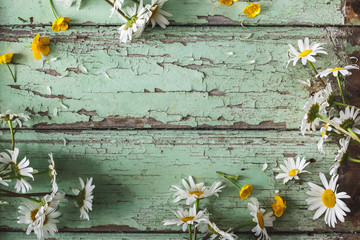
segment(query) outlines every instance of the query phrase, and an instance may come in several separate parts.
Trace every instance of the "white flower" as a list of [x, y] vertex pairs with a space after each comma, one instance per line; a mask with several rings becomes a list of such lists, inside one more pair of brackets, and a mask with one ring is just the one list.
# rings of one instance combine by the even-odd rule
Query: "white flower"
[[255, 236], [259, 236], [258, 240], [262, 239], [269, 240], [270, 238], [268, 235], [265, 227], [271, 227], [273, 226], [273, 222], [277, 219], [273, 215], [272, 217], [273, 213], [272, 211], [268, 213], [264, 214], [266, 210], [262, 209], [259, 209], [259, 203], [257, 199], [255, 198], [251, 198], [249, 199], [253, 202], [252, 203], [248, 203], [248, 208], [250, 211], [250, 215], [253, 216], [253, 221], [257, 223], [257, 224], [252, 230], [255, 234]]
[[332, 106], [333, 105], [335, 100], [333, 91], [330, 83], [327, 83], [325, 88], [322, 90], [321, 91], [322, 96], [328, 104], [328, 106]]
[[166, 219], [162, 222], [165, 226], [170, 225], [174, 225], [176, 224], [178, 226], [182, 225], [182, 231], [186, 231], [188, 227], [188, 225], [195, 225], [195, 226], [199, 223], [203, 223], [208, 221], [209, 217], [206, 211], [207, 210], [196, 212], [196, 208], [195, 204], [192, 208], [191, 206], [188, 211], [181, 208], [179, 208], [177, 212], [172, 211], [176, 216], [178, 218], [174, 219]]
[[304, 109], [306, 113], [303, 118], [301, 124], [301, 133], [304, 135], [306, 131], [310, 130], [315, 131], [317, 126], [320, 124], [320, 120], [317, 115], [317, 114], [321, 114], [326, 111], [325, 110], [325, 109], [328, 105], [323, 96], [322, 97], [322, 92], [318, 92], [313, 95], [315, 96], [311, 96], [308, 101], [304, 107]]
[[330, 175], [337, 175], [337, 173], [338, 169], [344, 160], [346, 160], [347, 156], [347, 151], [350, 141], [350, 137], [345, 138], [347, 139], [341, 139], [339, 140], [340, 148], [338, 151], [338, 153], [335, 158], [335, 163], [331, 166], [330, 171]]
[[316, 77], [320, 76], [321, 77], [325, 77], [332, 73], [334, 77], [337, 77], [339, 72], [343, 75], [341, 76], [347, 76], [352, 74], [349, 70], [355, 69], [357, 70], [360, 68], [356, 65], [354, 64], [352, 65], [348, 65], [344, 67], [336, 68], [333, 69], [329, 68], [323, 71], [316, 75]]
[[50, 208], [57, 209], [61, 200], [65, 197], [65, 193], [53, 192], [50, 194], [48, 194], [44, 196], [43, 200], [43, 204], [45, 204], [49, 206]]
[[307, 61], [314, 62], [316, 61], [314, 57], [312, 57], [320, 53], [325, 54], [327, 54], [327, 52], [323, 50], [325, 48], [319, 46], [323, 45], [323, 43], [317, 43], [315, 42], [310, 45], [309, 43], [309, 39], [307, 36], [304, 41], [304, 43], [302, 40], [298, 40], [298, 44], [300, 52], [299, 52], [295, 49], [293, 45], [289, 44], [290, 50], [289, 54], [290, 53], [291, 58], [292, 59], [288, 60], [288, 65], [292, 60], [293, 62], [294, 67], [300, 58], [304, 66], [307, 62]]
[[136, 4], [134, 4], [134, 7], [127, 7], [127, 11], [129, 16], [130, 16], [130, 20], [126, 20], [127, 22], [121, 26], [118, 30], [120, 35], [120, 42], [126, 43], [129, 39], [131, 41], [133, 36], [136, 37], [140, 37], [146, 25], [146, 24], [149, 20], [150, 14], [148, 10], [149, 9], [144, 8], [143, 5], [143, 1], [141, 0], [139, 4], [138, 9], [136, 8]]
[[113, 7], [112, 6], [111, 10], [110, 19], [114, 14], [116, 12], [120, 9], [121, 9], [124, 2], [124, 0], [114, 0]]
[[93, 194], [93, 190], [95, 187], [95, 185], [91, 185], [93, 180], [92, 176], [89, 180], [88, 178], [85, 185], [84, 182], [81, 178], [79, 178], [81, 185], [82, 189], [81, 190], [75, 189], [73, 189], [74, 194], [77, 195], [75, 205], [80, 208], [80, 219], [85, 219], [89, 220], [89, 216], [87, 212], [92, 211]]
[[4, 121], [4, 125], [5, 124], [9, 121], [15, 121], [20, 126], [18, 127], [22, 127], [22, 121], [27, 121], [31, 118], [27, 115], [22, 113], [16, 114], [10, 112], [10, 110], [7, 110], [5, 114], [0, 114], [0, 119]]
[[359, 109], [356, 110], [356, 112], [354, 107], [346, 107], [345, 112], [341, 111], [340, 112], [340, 118], [336, 118], [336, 117], [332, 119], [333, 122], [341, 127], [346, 130], [350, 129], [349, 128], [353, 131], [358, 134], [360, 134], [360, 130], [356, 127], [354, 126], [359, 126], [360, 124], [360, 116], [358, 116], [359, 112]]
[[213, 222], [209, 222], [208, 225], [211, 230], [212, 233], [215, 233], [211, 235], [209, 239], [212, 240], [216, 239], [223, 240], [236, 240], [238, 239], [236, 235], [231, 232], [229, 232], [231, 229], [230, 230], [226, 232], [217, 227], [217, 225]]
[[12, 152], [12, 150], [7, 150], [9, 154], [8, 154], [4, 152], [0, 153], [0, 162], [4, 162], [3, 163], [8, 165], [8, 168], [12, 169], [13, 173], [17, 180], [17, 182], [15, 186], [16, 192], [20, 192], [25, 193], [33, 188], [31, 186], [23, 177], [29, 177], [33, 179], [34, 181], [33, 175], [31, 174], [35, 173], [35, 171], [32, 167], [28, 167], [30, 163], [30, 162], [25, 156], [18, 164], [17, 162], [17, 158], [19, 153], [19, 149], [15, 148]]
[[285, 166], [284, 165], [280, 165], [280, 168], [285, 172], [283, 173], [279, 173], [276, 177], [276, 179], [283, 179], [284, 184], [293, 179], [299, 180], [298, 174], [306, 172], [309, 173], [308, 171], [304, 170], [303, 170], [309, 163], [310, 162], [306, 163], [306, 159], [304, 158], [300, 159], [299, 155], [298, 157], [297, 155], [296, 162], [295, 162], [293, 158], [288, 158], [288, 160], [284, 160]]
[[320, 129], [320, 131], [322, 135], [322, 136], [319, 141], [318, 144], [318, 148], [319, 152], [324, 153], [325, 153], [323, 149], [323, 144], [325, 139], [326, 140], [328, 137], [327, 133], [331, 131], [332, 131], [332, 127], [327, 123]]
[[175, 191], [174, 196], [174, 202], [177, 202], [181, 200], [186, 199], [186, 205], [190, 205], [196, 201], [196, 199], [201, 199], [209, 197], [214, 195], [218, 197], [218, 192], [222, 192], [220, 190], [226, 186], [221, 186], [222, 182], [214, 182], [211, 187], [209, 187], [205, 186], [203, 182], [201, 183], [195, 184], [193, 179], [190, 175], [189, 177], [189, 184], [185, 181], [187, 180], [182, 179], [183, 186], [185, 187], [185, 190], [184, 190], [178, 186], [174, 185], [172, 185], [170, 191]]
[[51, 176], [52, 190], [53, 192], [57, 192], [58, 191], [58, 187], [56, 181], [57, 174], [56, 169], [55, 163], [53, 159], [53, 154], [51, 153], [49, 154], [50, 160], [48, 160], [49, 164], [50, 164], [49, 167], [49, 172]]
[[161, 26], [164, 30], [168, 24], [169, 26], [169, 21], [164, 17], [172, 17], [172, 14], [169, 13], [161, 9], [163, 7], [164, 3], [168, 1], [169, 0], [152, 0], [151, 4], [147, 4], [145, 7], [152, 13], [150, 19], [150, 20], [152, 24], [152, 28], [155, 27], [156, 23]]
[[332, 176], [328, 184], [327, 179], [323, 173], [319, 173], [320, 179], [325, 189], [324, 188], [310, 182], [308, 183], [312, 190], [306, 193], [312, 197], [305, 200], [309, 206], [308, 210], [313, 210], [317, 209], [313, 218], [314, 219], [318, 218], [325, 213], [325, 223], [330, 226], [335, 227], [338, 218], [342, 222], [344, 222], [344, 216], [346, 216], [346, 212], [350, 212], [350, 209], [346, 205], [341, 199], [344, 198], [349, 198], [351, 197], [344, 192], [337, 193], [337, 184], [338, 176]]

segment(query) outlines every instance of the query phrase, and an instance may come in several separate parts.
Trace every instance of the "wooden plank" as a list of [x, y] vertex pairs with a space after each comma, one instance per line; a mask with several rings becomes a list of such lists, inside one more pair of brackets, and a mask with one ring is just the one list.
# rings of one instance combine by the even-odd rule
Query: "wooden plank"
[[[186, 239], [186, 234], [165, 234], [167, 233], [160, 234], [138, 233], [140, 234], [118, 233], [103, 233], [99, 234], [89, 233], [66, 233], [60, 232], [55, 235], [55, 239], [59, 240], [82, 239], [97, 239], [95, 240], [104, 239], [120, 239], [125, 240], [129, 239], [136, 240], [154, 240], [152, 239], [161, 240], [173, 240]], [[320, 239], [325, 240], [336, 240], [340, 239], [344, 240], [351, 239], [356, 239], [357, 234], [331, 233], [322, 234], [302, 233], [298, 233], [294, 236], [293, 234], [286, 235], [280, 234], [271, 234], [272, 239], [281, 240], [308, 240], [312, 239], [316, 240]], [[0, 232], [0, 237], [3, 237], [5, 239], [23, 239], [36, 240], [37, 238], [31, 235], [26, 237], [25, 233], [19, 232]], [[239, 239], [246, 240], [252, 240], [256, 238], [251, 234], [238, 234]], [[198, 235], [199, 237], [203, 237], [203, 235]]]
[[[345, 19], [341, 11], [342, 4], [342, 0], [314, 0], [310, 1], [302, 0], [293, 1], [283, 0], [271, 1], [273, 0], [265, 0], [259, 1], [263, 12], [255, 18], [249, 18], [242, 13], [247, 3], [243, 1], [236, 2], [231, 6], [220, 5], [218, 0], [205, 1], [191, 0], [173, 0], [166, 3], [164, 9], [173, 14], [172, 20], [172, 24], [210, 24], [223, 25], [234, 24], [239, 25], [243, 22], [250, 25], [310, 25], [343, 24]], [[5, 0], [0, 0], [0, 17], [2, 20], [2, 25], [13, 25], [30, 24], [30, 17], [33, 24], [47, 24], [55, 20], [50, 8], [49, 1], [40, 1], [34, 2], [26, 0], [9, 1]], [[55, 4], [58, 14], [62, 16], [69, 16], [74, 24], [101, 24], [120, 25], [121, 21], [118, 17], [109, 18], [110, 12], [110, 6], [103, 1], [95, 0], [86, 0], [79, 11], [74, 5], [69, 10]], [[24, 23], [17, 18], [20, 17], [28, 22]], [[19, 12], [19, 8], [28, 10]], [[147, 0], [146, 3], [151, 2]], [[131, 0], [129, 4], [132, 5]]]
[[[172, 203], [172, 198], [169, 192], [170, 185], [181, 184], [181, 179], [193, 175], [197, 181], [204, 181], [208, 184], [222, 179], [214, 172], [219, 171], [240, 175], [241, 179], [240, 184], [251, 184], [255, 187], [252, 196], [259, 199], [263, 207], [269, 210], [276, 194], [274, 190], [279, 190], [289, 206], [284, 216], [276, 221], [272, 232], [289, 232], [308, 231], [321, 232], [329, 230], [322, 219], [312, 220], [314, 212], [308, 211], [305, 201], [307, 197], [305, 193], [309, 188], [306, 182], [310, 181], [320, 184], [318, 172], [328, 173], [338, 147], [334, 141], [325, 144], [326, 155], [320, 155], [317, 150], [317, 143], [319, 136], [302, 137], [298, 131], [207, 131], [177, 130], [159, 131], [73, 131], [61, 132], [46, 131], [42, 132], [24, 131], [17, 132], [18, 146], [21, 150], [20, 158], [26, 154], [35, 168], [41, 170], [47, 167], [48, 152], [53, 152], [57, 166], [60, 190], [78, 187], [77, 176], [94, 178], [95, 187], [94, 209], [90, 216], [90, 221], [79, 221], [79, 212], [70, 201], [64, 201], [59, 209], [63, 214], [59, 227], [67, 231], [117, 232], [162, 231], [178, 231], [178, 227], [162, 226], [162, 219], [172, 217], [171, 210], [176, 210], [179, 205]], [[228, 185], [219, 198], [212, 198], [201, 202], [200, 207], [207, 207], [212, 214], [212, 220], [229, 227], [251, 221], [247, 207], [247, 200], [241, 202], [235, 187]], [[281, 181], [275, 179], [276, 174], [273, 169], [278, 167], [288, 156], [304, 155], [312, 162], [308, 168], [314, 174], [302, 174], [302, 184], [292, 182], [285, 186]], [[6, 212], [1, 221], [1, 229], [23, 229], [24, 226], [16, 224], [16, 208], [21, 202], [17, 201], [9, 205], [0, 205], [0, 212]], [[337, 231], [346, 232], [356, 230], [356, 211], [344, 223], [337, 225]], [[42, 191], [49, 191], [44, 182], [49, 181], [48, 176], [40, 176], [33, 188]], [[10, 135], [5, 133], [0, 140], [1, 150], [10, 146]], [[350, 208], [357, 206], [359, 201], [354, 198], [351, 203]], [[264, 162], [268, 163], [268, 168], [263, 174], [261, 170]], [[347, 187], [355, 189], [357, 182], [347, 183]], [[351, 169], [355, 164], [345, 164], [346, 169]], [[65, 147], [61, 138], [65, 138], [68, 142]], [[340, 184], [340, 190], [344, 186]]]
[[[327, 66], [330, 58], [333, 65], [345, 62], [344, 52], [341, 48], [346, 32], [335, 28], [300, 28], [282, 27], [278, 28], [206, 27], [169, 27], [166, 32], [157, 29], [146, 34], [145, 38], [128, 45], [119, 44], [118, 38], [111, 27], [75, 27], [61, 34], [55, 34], [42, 28], [13, 27], [0, 30], [0, 49], [15, 52], [13, 68], [19, 82], [13, 83], [7, 70], [0, 72], [0, 103], [3, 109], [10, 109], [15, 112], [26, 112], [32, 116], [26, 127], [55, 129], [68, 128], [222, 128], [249, 129], [298, 129], [303, 113], [302, 108], [306, 101], [309, 93], [298, 81], [311, 78], [311, 69], [300, 66], [285, 68], [287, 59], [288, 43], [297, 44], [297, 40], [307, 35], [313, 41], [324, 42], [330, 56], [319, 56], [316, 66]], [[47, 58], [59, 57], [55, 62], [33, 60], [31, 49], [23, 47], [31, 44], [32, 38], [38, 33], [49, 36], [52, 40], [51, 46], [52, 52]], [[88, 70], [88, 74], [82, 73], [79, 67], [82, 63]], [[60, 99], [70, 108], [66, 110], [60, 106]], [[59, 109], [58, 116], [53, 116], [54, 107]], [[69, 73], [68, 77], [61, 78], [67, 69]], [[107, 73], [112, 79], [105, 78], [103, 72]], [[52, 90], [52, 96], [47, 91], [48, 85]], [[255, 64], [248, 64], [250, 60], [255, 60]]]

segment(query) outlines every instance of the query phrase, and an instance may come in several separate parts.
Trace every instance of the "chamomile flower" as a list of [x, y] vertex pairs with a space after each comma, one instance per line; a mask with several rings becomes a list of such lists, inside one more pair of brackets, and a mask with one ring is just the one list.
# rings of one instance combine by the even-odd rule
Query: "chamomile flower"
[[194, 206], [189, 208], [189, 210], [185, 210], [181, 208], [177, 209], [179, 210], [175, 212], [173, 210], [173, 212], [177, 218], [175, 219], [166, 219], [162, 222], [165, 226], [172, 225], [182, 226], [182, 231], [186, 231], [188, 227], [188, 225], [195, 225], [195, 226], [200, 223], [203, 223], [208, 222], [209, 216], [206, 210], [197, 212], [196, 210], [196, 206], [194, 205]]
[[135, 2], [134, 7], [127, 7], [127, 11], [129, 16], [131, 16], [129, 20], [124, 19], [127, 21], [127, 22], [121, 26], [118, 30], [120, 35], [120, 42], [126, 43], [127, 41], [131, 41], [133, 37], [137, 37], [141, 36], [146, 24], [149, 20], [149, 13], [147, 9], [143, 7], [143, 3], [142, 0], [141, 0], [139, 5], [137, 9], [136, 4]]
[[50, 165], [49, 166], [49, 174], [51, 178], [52, 187], [52, 191], [55, 192], [57, 192], [58, 188], [56, 181], [57, 173], [55, 163], [53, 159], [53, 155], [51, 152], [49, 155], [50, 159], [48, 161]]
[[116, 12], [120, 9], [121, 9], [124, 2], [124, 0], [114, 0], [113, 7], [111, 9], [111, 13], [109, 17], [111, 18], [115, 13]]
[[318, 143], [318, 148], [319, 152], [324, 153], [325, 153], [323, 149], [323, 144], [324, 142], [328, 137], [327, 133], [331, 131], [332, 131], [332, 127], [327, 123], [320, 129], [320, 131], [322, 135]]
[[93, 194], [93, 190], [95, 187], [95, 185], [92, 185], [93, 178], [91, 177], [89, 180], [88, 178], [85, 185], [84, 181], [80, 178], [79, 178], [81, 185], [82, 189], [81, 190], [75, 189], [73, 189], [74, 194], [77, 195], [75, 205], [80, 208], [80, 219], [85, 219], [89, 220], [89, 216], [87, 212], [92, 211]]
[[285, 184], [289, 181], [293, 179], [299, 180], [299, 178], [298, 174], [306, 172], [309, 173], [309, 172], [303, 169], [310, 163], [306, 163], [306, 159], [304, 158], [301, 159], [299, 156], [297, 156], [296, 161], [292, 158], [288, 158], [288, 160], [284, 160], [285, 165], [280, 165], [280, 168], [285, 172], [283, 173], [279, 173], [276, 177], [276, 179], [284, 179], [283, 182]]
[[360, 116], [358, 116], [359, 112], [359, 109], [356, 110], [356, 112], [354, 107], [346, 107], [345, 112], [341, 111], [340, 112], [340, 116], [341, 117], [337, 118], [336, 117], [332, 119], [333, 122], [341, 127], [346, 130], [350, 129], [355, 132], [355, 133], [360, 134], [360, 129], [355, 126], [360, 126]]
[[156, 23], [161, 27], [164, 29], [165, 29], [168, 24], [169, 26], [169, 21], [165, 18], [168, 17], [172, 17], [172, 14], [169, 13], [163, 10], [162, 9], [163, 5], [169, 0], [152, 0], [151, 4], [148, 4], [144, 7], [147, 8], [151, 13], [150, 19], [152, 26], [152, 28], [155, 27]]
[[333, 106], [335, 101], [334, 94], [330, 83], [327, 83], [325, 88], [321, 91], [322, 96], [328, 104], [329, 107]]
[[0, 114], [0, 119], [4, 122], [2, 123], [7, 124], [8, 121], [14, 121], [19, 125], [17, 126], [22, 127], [22, 121], [27, 121], [31, 118], [27, 115], [22, 113], [14, 114], [16, 113], [11, 113], [10, 110], [7, 110], [6, 113], [2, 114]]
[[346, 212], [350, 212], [350, 209], [346, 205], [341, 199], [348, 198], [351, 197], [344, 192], [337, 193], [337, 184], [338, 176], [332, 176], [329, 182], [328, 182], [324, 174], [319, 172], [319, 176], [324, 188], [310, 182], [308, 183], [312, 190], [306, 193], [312, 197], [305, 199], [309, 206], [309, 210], [317, 210], [314, 215], [313, 220], [318, 218], [325, 213], [324, 219], [326, 224], [334, 228], [338, 218], [342, 222], [344, 222], [344, 216], [346, 216]]
[[345, 138], [347, 139], [341, 139], [339, 140], [340, 148], [338, 151], [338, 153], [335, 158], [335, 163], [331, 166], [330, 171], [330, 175], [333, 175], [331, 176], [337, 175], [338, 168], [339, 168], [342, 163], [347, 159], [347, 151], [350, 141], [350, 137]]
[[15, 148], [12, 152], [12, 150], [7, 150], [8, 154], [4, 152], [0, 153], [0, 162], [1, 162], [7, 165], [14, 175], [16, 177], [17, 181], [15, 186], [16, 192], [20, 192], [25, 193], [33, 188], [31, 186], [24, 178], [24, 177], [28, 177], [34, 179], [32, 174], [36, 172], [34, 170], [32, 167], [28, 167], [30, 163], [30, 162], [25, 156], [18, 164], [17, 162], [17, 158], [19, 153], [19, 149]]
[[317, 126], [320, 124], [320, 119], [318, 118], [318, 114], [320, 114], [324, 113], [326, 108], [328, 104], [323, 97], [321, 92], [318, 92], [313, 95], [315, 96], [311, 96], [308, 101], [304, 107], [304, 109], [306, 113], [303, 118], [301, 124], [301, 133], [304, 135], [306, 131], [311, 131], [309, 130], [315, 131]]
[[222, 230], [218, 227], [217, 226], [214, 222], [210, 222], [209, 220], [208, 225], [209, 229], [210, 227], [210, 232], [213, 233], [210, 237], [209, 239], [212, 240], [216, 239], [223, 240], [235, 240], [239, 238], [232, 232], [231, 233], [231, 229], [230, 229], [226, 232]]
[[299, 51], [296, 50], [293, 45], [289, 44], [290, 50], [289, 52], [292, 59], [288, 60], [288, 64], [293, 61], [293, 65], [294, 67], [297, 63], [300, 58], [304, 66], [307, 62], [307, 61], [314, 62], [317, 60], [313, 57], [316, 55], [321, 53], [322, 54], [327, 54], [327, 52], [323, 50], [324, 48], [320, 46], [324, 44], [322, 43], [317, 43], [315, 42], [310, 45], [308, 36], [306, 37], [304, 41], [302, 40], [298, 40]]
[[44, 196], [42, 201], [43, 205], [46, 205], [51, 208], [56, 209], [57, 209], [60, 202], [65, 196], [65, 193], [53, 192], [50, 194], [48, 194]]
[[259, 208], [259, 203], [257, 199], [255, 198], [250, 198], [250, 199], [252, 203], [248, 203], [248, 208], [250, 211], [250, 215], [253, 216], [253, 221], [257, 223], [257, 224], [252, 230], [258, 238], [259, 240], [262, 239], [269, 240], [270, 238], [268, 235], [265, 227], [273, 227], [273, 223], [276, 219], [272, 211], [268, 213], [265, 214], [265, 210]]
[[329, 68], [323, 71], [316, 75], [316, 77], [320, 76], [321, 77], [325, 77], [332, 73], [334, 77], [337, 77], [340, 72], [342, 76], [347, 76], [353, 74], [348, 70], [352, 70], [354, 69], [359, 70], [359, 67], [357, 65], [353, 64], [354, 65], [349, 65], [342, 67], [336, 68], [332, 68], [334, 69]]
[[216, 195], [218, 198], [218, 193], [222, 191], [220, 190], [226, 186], [221, 186], [222, 182], [214, 182], [211, 187], [207, 187], [203, 182], [201, 183], [195, 184], [194, 180], [193, 180], [192, 176], [189, 176], [189, 184], [185, 181], [187, 180], [182, 179], [183, 187], [184, 185], [185, 190], [176, 185], [172, 185], [170, 191], [175, 191], [174, 196], [174, 202], [177, 202], [181, 200], [186, 199], [186, 205], [190, 205], [196, 201], [196, 199], [201, 199]]

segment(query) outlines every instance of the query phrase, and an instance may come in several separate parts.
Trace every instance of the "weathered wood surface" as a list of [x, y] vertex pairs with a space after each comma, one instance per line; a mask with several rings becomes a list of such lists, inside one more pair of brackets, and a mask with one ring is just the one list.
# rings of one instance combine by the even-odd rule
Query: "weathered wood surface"
[[[286, 68], [288, 43], [297, 44], [297, 40], [307, 35], [313, 41], [324, 42], [330, 56], [319, 56], [316, 66], [324, 66], [329, 60], [334, 64], [350, 60], [345, 55], [343, 43], [349, 37], [344, 30], [333, 28], [299, 28], [283, 27], [279, 28], [205, 27], [169, 27], [165, 31], [157, 29], [145, 34], [143, 38], [129, 45], [120, 44], [115, 32], [108, 28], [74, 27], [60, 35], [38, 28], [19, 27], [3, 28], [0, 33], [0, 49], [15, 51], [14, 64], [17, 83], [13, 83], [7, 71], [1, 71], [0, 96], [1, 107], [16, 112], [26, 112], [33, 116], [27, 126], [33, 128], [178, 128], [297, 129], [303, 114], [302, 108], [310, 92], [297, 81], [311, 78], [311, 69], [300, 66]], [[51, 53], [47, 58], [59, 57], [53, 62], [33, 60], [31, 49], [23, 47], [31, 44], [32, 38], [38, 32], [51, 38]], [[89, 74], [83, 74], [79, 68], [80, 63], [87, 68]], [[61, 99], [70, 109], [65, 109], [59, 105]], [[51, 96], [46, 89], [49, 85], [53, 91]], [[58, 108], [58, 116], [53, 116], [54, 108]], [[67, 69], [70, 75], [61, 78]], [[107, 79], [102, 72], [106, 72], [112, 79]], [[250, 60], [255, 60], [255, 64], [248, 64]], [[9, 102], [8, 95], [13, 96]]]
[[[308, 180], [319, 184], [318, 171], [327, 172], [337, 150], [337, 146], [334, 142], [326, 143], [326, 155], [318, 154], [316, 144], [319, 136], [303, 137], [296, 131], [179, 131], [143, 131], [96, 131], [44, 132], [22, 131], [18, 133], [19, 142], [17, 146], [22, 149], [21, 156], [26, 155], [38, 170], [47, 166], [47, 154], [52, 150], [57, 165], [60, 190], [67, 190], [78, 185], [76, 176], [87, 177], [94, 176], [95, 190], [94, 208], [89, 222], [78, 220], [79, 210], [71, 206], [61, 208], [64, 213], [59, 227], [66, 231], [124, 231], [128, 232], [178, 230], [176, 227], [162, 225], [162, 219], [172, 217], [171, 210], [177, 209], [178, 205], [173, 203], [169, 189], [171, 184], [181, 184], [181, 179], [191, 175], [198, 180], [210, 184], [214, 181], [223, 181], [215, 172], [220, 171], [241, 175], [241, 184], [251, 183], [254, 187], [253, 196], [258, 197], [265, 208], [270, 209], [275, 195], [275, 190], [279, 190], [289, 206], [285, 215], [276, 221], [273, 232], [329, 231], [322, 220], [311, 221], [314, 212], [308, 211], [305, 203]], [[241, 201], [235, 187], [228, 185], [219, 198], [213, 198], [200, 203], [202, 207], [206, 205], [212, 214], [212, 219], [226, 226], [232, 226], [251, 221], [246, 201]], [[304, 153], [311, 162], [309, 169], [314, 174], [302, 174], [303, 184], [291, 183], [285, 186], [281, 181], [275, 179], [276, 174], [273, 169], [278, 167], [287, 157]], [[11, 205], [0, 205], [0, 211], [7, 209], [7, 214], [1, 220], [2, 229], [13, 229], [20, 230], [21, 226], [15, 223], [17, 202]], [[357, 220], [348, 216], [348, 222], [337, 226], [338, 231], [352, 231]], [[6, 148], [9, 144], [9, 134], [4, 134], [0, 141], [1, 148]], [[35, 188], [41, 191], [47, 191], [43, 184], [35, 184]], [[268, 169], [262, 174], [261, 170], [263, 163], [269, 163]], [[62, 136], [67, 140], [67, 145], [63, 146]], [[49, 178], [45, 175], [38, 183], [42, 180], [46, 182]]]
[[[262, 8], [262, 14], [252, 19], [247, 18], [242, 12], [247, 4], [246, 0], [235, 3], [231, 6], [220, 6], [219, 0], [171, 0], [165, 4], [164, 10], [173, 14], [172, 20], [172, 24], [218, 24], [223, 25], [234, 24], [239, 25], [243, 22], [250, 25], [273, 25], [279, 24], [283, 25], [287, 24], [301, 25], [344, 24], [344, 17], [341, 11], [342, 4], [342, 0], [315, 0], [309, 1], [299, 0], [295, 1], [283, 0], [264, 0], [260, 1]], [[0, 0], [0, 17], [3, 25], [23, 25], [24, 23], [17, 18], [20, 17], [28, 21], [24, 24], [30, 24], [30, 18], [33, 17], [33, 24], [47, 24], [54, 20], [48, 0], [40, 1], [16, 0], [17, 1]], [[100, 0], [84, 0], [79, 12], [76, 6], [66, 9], [55, 4], [58, 14], [62, 16], [67, 16], [71, 18], [73, 23], [102, 24], [119, 25], [121, 22], [118, 17], [109, 18], [110, 12], [110, 8], [108, 4]], [[18, 9], [26, 9], [26, 11], [18, 11]]]

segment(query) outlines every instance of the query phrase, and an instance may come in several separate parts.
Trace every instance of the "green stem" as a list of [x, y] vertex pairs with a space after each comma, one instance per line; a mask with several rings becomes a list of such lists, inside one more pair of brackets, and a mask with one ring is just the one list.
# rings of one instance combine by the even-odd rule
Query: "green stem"
[[318, 113], [317, 112], [317, 117], [318, 117], [329, 124], [333, 126], [338, 130], [354, 139], [355, 140], [360, 143], [360, 139], [356, 136], [353, 135], [341, 127], [334, 123]]
[[[118, 9], [118, 11], [120, 14], [121, 15], [128, 21], [132, 20], [128, 17], [126, 15], [121, 9]], [[114, 7], [113, 3], [112, 2], [108, 0], [103, 0], [106, 2], [113, 7]]]
[[339, 74], [338, 72], [337, 79], [337, 80], [339, 88], [343, 103], [345, 104], [344, 94], [343, 93], [341, 84]]
[[25, 194], [21, 194], [14, 192], [3, 189], [0, 189], [1, 192], [5, 192], [7, 194], [1, 194], [0, 192], [0, 196], [9, 197], [20, 197], [28, 199], [37, 203], [41, 203], [41, 201], [39, 201], [31, 197], [32, 196], [38, 196], [40, 194], [42, 196], [47, 194], [49, 193], [35, 193]]
[[250, 1], [251, 0], [247, 0], [248, 4], [250, 5], [251, 4]]
[[236, 180], [240, 179], [239, 178], [239, 176], [237, 175], [231, 175], [227, 174], [217, 171], [218, 174], [222, 176], [226, 177]]
[[49, 173], [49, 168], [48, 170], [41, 171], [41, 172], [34, 173], [31, 175], [35, 176], [33, 175], [38, 175], [42, 174]]
[[360, 109], [359, 107], [353, 106], [348, 104], [336, 102], [335, 100], [334, 104], [340, 106], [350, 107], [354, 107], [356, 109]]
[[[308, 63], [309, 64], [316, 75], [318, 74], [318, 72], [312, 63], [312, 61], [311, 63], [309, 60], [307, 61]], [[319, 81], [320, 80], [324, 87], [326, 87], [326, 85], [322, 78], [319, 76], [318, 77]]]
[[360, 163], [360, 160], [359, 159], [355, 159], [348, 156], [347, 158], [348, 160], [353, 162]]
[[230, 232], [235, 231], [241, 228], [251, 225], [255, 224], [257, 223], [253, 221], [249, 221], [251, 222], [248, 222], [244, 224], [242, 224], [233, 228], [231, 228]]
[[189, 239], [190, 240], [192, 240], [192, 235], [191, 226], [189, 223], [188, 225]]
[[217, 171], [218, 174], [222, 176], [227, 180], [232, 183], [237, 187], [240, 189], [242, 188], [235, 182], [231, 179], [227, 177], [227, 175], [221, 172]]
[[[196, 209], [196, 213], [198, 213], [199, 209], [199, 199], [196, 199], [195, 204]], [[197, 228], [195, 225], [194, 230], [194, 238], [192, 239], [196, 240], [197, 238]]]
[[348, 132], [350, 132], [353, 136], [358, 137], [357, 134], [355, 134], [351, 128], [347, 128]]
[[16, 83], [16, 80], [10, 67], [8, 63], [6, 63], [6, 64], [8, 68], [15, 83]]
[[15, 148], [15, 140], [13, 128], [11, 119], [10, 121], [9, 119], [8, 122], [10, 130], [12, 141], [12, 150], [16, 149]]
[[52, 11], [55, 18], [55, 19], [59, 19], [58, 18], [55, 12], [52, 2], [52, 0], [49, 0], [51, 8]]

